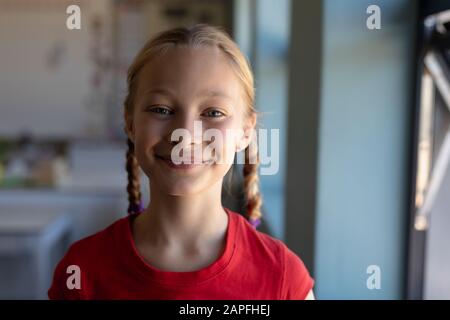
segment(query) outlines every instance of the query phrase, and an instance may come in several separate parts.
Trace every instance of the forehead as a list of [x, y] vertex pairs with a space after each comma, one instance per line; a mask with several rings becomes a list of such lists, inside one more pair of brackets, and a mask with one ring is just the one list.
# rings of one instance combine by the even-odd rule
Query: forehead
[[[231, 62], [221, 50], [215, 47], [203, 47], [197, 48], [175, 47], [170, 49], [162, 55], [155, 57], [145, 64], [138, 74], [137, 92], [142, 95], [147, 92], [155, 91], [155, 88], [162, 89], [166, 89], [186, 98], [193, 95], [206, 94], [216, 97], [228, 97], [240, 102], [242, 97], [242, 88]], [[211, 92], [220, 93], [211, 95]]]

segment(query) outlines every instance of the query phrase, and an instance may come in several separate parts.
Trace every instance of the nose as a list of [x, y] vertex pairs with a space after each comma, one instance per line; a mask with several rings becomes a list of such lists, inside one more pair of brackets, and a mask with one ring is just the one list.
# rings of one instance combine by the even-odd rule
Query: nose
[[[175, 116], [170, 130], [167, 138], [170, 143], [175, 144], [181, 143], [183, 148], [187, 148], [202, 144], [203, 126], [201, 120], [197, 118], [193, 114], [185, 113], [181, 112]], [[172, 141], [174, 137], [176, 141]]]

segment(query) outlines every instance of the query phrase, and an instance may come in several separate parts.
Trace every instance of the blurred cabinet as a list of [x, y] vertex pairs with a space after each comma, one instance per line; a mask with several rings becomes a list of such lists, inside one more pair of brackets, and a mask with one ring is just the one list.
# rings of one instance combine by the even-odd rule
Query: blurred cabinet
[[4, 190], [0, 192], [0, 299], [25, 299], [46, 298], [46, 291], [50, 284], [52, 275], [57, 263], [73, 242], [102, 230], [119, 218], [126, 215], [126, 192], [118, 191], [84, 188], [78, 189], [50, 190]]
[[[68, 214], [55, 209], [42, 207], [38, 208], [26, 206], [11, 206], [0, 208], [0, 265], [2, 269], [0, 285], [0, 297], [4, 299], [24, 298], [47, 299], [47, 290], [51, 284], [53, 264], [52, 252], [59, 244], [63, 249], [67, 248], [72, 225]], [[23, 263], [21, 268], [10, 268], [6, 266], [22, 259], [30, 262]], [[25, 271], [26, 275], [32, 278], [25, 282], [20, 269]]]

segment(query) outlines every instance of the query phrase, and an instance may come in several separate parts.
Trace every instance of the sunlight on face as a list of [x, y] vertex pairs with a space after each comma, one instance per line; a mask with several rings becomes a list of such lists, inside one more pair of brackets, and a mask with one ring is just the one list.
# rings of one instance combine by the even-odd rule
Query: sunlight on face
[[[196, 194], [222, 180], [231, 166], [237, 147], [246, 143], [242, 139], [227, 136], [227, 130], [244, 130], [248, 122], [244, 118], [245, 106], [243, 98], [242, 86], [225, 54], [215, 47], [192, 48], [176, 47], [168, 50], [164, 55], [151, 59], [138, 74], [133, 117], [133, 134], [137, 159], [141, 167], [150, 180], [151, 188], [156, 187], [170, 195], [181, 195]], [[170, 161], [171, 152], [178, 142], [171, 141], [171, 136], [175, 129], [184, 129], [190, 133], [192, 141], [184, 145], [184, 153], [188, 149], [194, 152], [205, 149], [210, 142], [202, 140], [202, 135], [205, 130], [214, 129], [222, 133], [223, 145], [215, 154], [218, 163], [211, 163], [209, 159], [204, 159], [200, 164], [179, 166]], [[194, 130], [194, 123], [201, 121], [201, 132]]]

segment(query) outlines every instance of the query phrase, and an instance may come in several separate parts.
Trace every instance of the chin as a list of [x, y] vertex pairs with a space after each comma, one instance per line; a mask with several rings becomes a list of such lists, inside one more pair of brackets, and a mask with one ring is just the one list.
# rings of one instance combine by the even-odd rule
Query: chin
[[149, 176], [145, 170], [144, 171], [149, 178], [151, 183], [158, 187], [163, 193], [174, 196], [186, 196], [195, 195], [208, 190], [214, 185], [223, 179], [226, 174], [229, 167], [221, 165], [213, 165], [196, 172], [197, 169], [183, 171], [167, 169], [163, 170], [157, 167], [148, 169]]
[[195, 195], [202, 192], [203, 191], [208, 189], [209, 185], [204, 186], [200, 185], [196, 185], [191, 183], [187, 183], [179, 182], [166, 187], [164, 191], [166, 193], [169, 195], [174, 196], [190, 196]]

